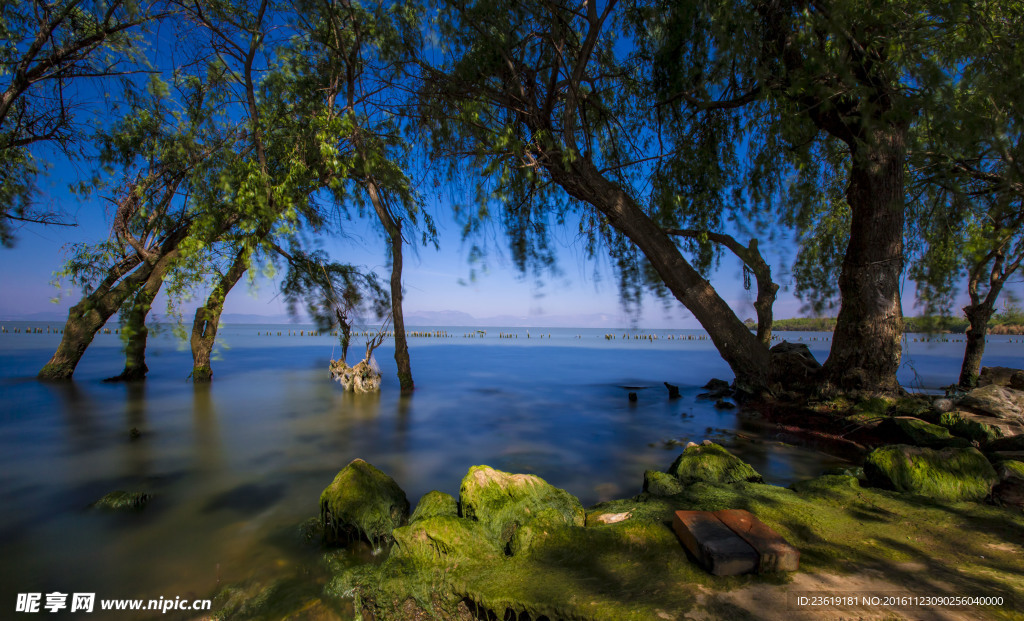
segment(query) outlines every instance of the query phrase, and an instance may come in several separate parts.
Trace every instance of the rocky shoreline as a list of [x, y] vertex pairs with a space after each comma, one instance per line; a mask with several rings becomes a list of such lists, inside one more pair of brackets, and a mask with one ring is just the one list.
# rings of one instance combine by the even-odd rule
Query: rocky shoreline
[[[797, 403], [759, 403], [761, 415], [785, 432], [841, 447], [858, 456], [863, 466], [828, 473], [786, 488], [766, 483], [754, 469], [715, 443], [689, 444], [664, 471], [647, 470], [636, 495], [584, 508], [574, 496], [534, 475], [502, 472], [483, 465], [469, 468], [457, 497], [433, 490], [412, 505], [395, 480], [358, 458], [341, 470], [320, 498], [320, 515], [303, 525], [303, 536], [320, 550], [314, 566], [299, 569], [307, 578], [286, 577], [270, 584], [226, 587], [215, 597], [216, 618], [435, 619], [466, 621], [473, 619], [736, 619], [903, 618], [940, 619], [1014, 618], [1014, 602], [1024, 601], [1024, 390], [1024, 374], [1014, 369], [986, 369], [979, 388], [947, 397], [845, 398]], [[684, 548], [670, 526], [676, 510], [719, 511], [725, 509], [746, 509], [800, 550], [800, 571], [723, 577], [710, 575]], [[1006, 605], [959, 608], [927, 607], [893, 610], [883, 608], [801, 609], [788, 599], [793, 592], [816, 591], [1001, 596]], [[708, 398], [725, 396], [728, 387], [712, 381]]]

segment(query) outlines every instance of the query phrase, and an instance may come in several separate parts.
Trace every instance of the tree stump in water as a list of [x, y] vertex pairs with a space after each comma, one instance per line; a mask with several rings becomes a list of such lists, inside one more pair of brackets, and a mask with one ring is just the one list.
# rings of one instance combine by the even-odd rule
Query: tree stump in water
[[370, 357], [361, 361], [352, 367], [342, 360], [331, 361], [330, 370], [332, 378], [339, 382], [346, 392], [363, 393], [379, 392], [381, 384], [381, 373], [379, 368]]

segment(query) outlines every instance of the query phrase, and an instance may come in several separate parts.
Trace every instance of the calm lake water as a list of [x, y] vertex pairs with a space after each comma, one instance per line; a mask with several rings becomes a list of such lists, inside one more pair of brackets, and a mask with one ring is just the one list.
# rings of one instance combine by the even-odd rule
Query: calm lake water
[[[319, 494], [343, 465], [360, 456], [389, 474], [404, 488], [413, 506], [423, 493], [436, 488], [457, 496], [460, 480], [470, 466], [484, 463], [506, 471], [534, 473], [578, 496], [585, 505], [640, 492], [645, 468], [665, 469], [681, 449], [665, 447], [665, 440], [719, 440], [751, 464], [772, 484], [786, 485], [845, 462], [812, 450], [784, 444], [768, 428], [736, 410], [720, 410], [696, 396], [711, 377], [732, 378], [727, 366], [700, 331], [650, 331], [658, 340], [607, 340], [603, 330], [488, 328], [484, 337], [464, 338], [477, 328], [444, 328], [453, 338], [415, 338], [410, 341], [416, 395], [400, 399], [390, 341], [375, 352], [385, 378], [380, 396], [345, 395], [326, 373], [337, 339], [297, 335], [310, 326], [225, 325], [211, 385], [194, 386], [186, 377], [192, 365], [188, 349], [165, 331], [151, 338], [146, 383], [106, 384], [102, 379], [119, 373], [124, 364], [118, 335], [99, 335], [79, 366], [74, 383], [44, 384], [34, 378], [59, 342], [58, 334], [14, 334], [14, 328], [47, 327], [46, 323], [6, 322], [0, 345], [0, 619], [13, 616], [17, 592], [95, 592], [98, 598], [207, 597], [221, 585], [293, 570], [317, 554], [298, 537], [298, 524], [318, 511]], [[956, 381], [963, 343], [917, 341], [910, 335], [901, 379], [908, 388], [933, 390]], [[153, 499], [142, 513], [123, 515], [89, 511], [89, 503], [116, 489], [152, 493]], [[985, 365], [1023, 366], [1024, 348], [1021, 337], [991, 337]], [[807, 342], [820, 361], [828, 355], [828, 334], [782, 333], [787, 339]], [[683, 398], [669, 401], [663, 381], [679, 385]], [[350, 360], [362, 357], [362, 337], [350, 349]], [[628, 390], [639, 392], [637, 403], [627, 401]]]

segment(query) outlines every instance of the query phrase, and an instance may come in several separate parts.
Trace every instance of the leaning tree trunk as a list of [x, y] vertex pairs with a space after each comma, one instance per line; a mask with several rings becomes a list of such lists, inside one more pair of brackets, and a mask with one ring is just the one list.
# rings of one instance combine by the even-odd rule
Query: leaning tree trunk
[[401, 280], [403, 267], [402, 258], [402, 249], [403, 241], [400, 222], [395, 219], [386, 205], [375, 182], [371, 181], [366, 185], [376, 212], [389, 237], [392, 257], [392, 265], [390, 287], [395, 346], [395, 356], [401, 393], [410, 394], [414, 389], [407, 339], [404, 325], [402, 284]]
[[66, 380], [71, 379], [78, 364], [97, 333], [107, 321], [121, 306], [149, 277], [157, 266], [169, 264], [171, 256], [177, 253], [172, 251], [158, 261], [141, 261], [137, 258], [126, 259], [111, 269], [106, 279], [91, 293], [70, 309], [60, 344], [48, 363], [38, 372], [38, 378], [46, 380]]
[[900, 389], [896, 375], [901, 362], [903, 325], [900, 291], [900, 277], [903, 266], [904, 196], [906, 127], [889, 125], [886, 129], [874, 131], [869, 143], [852, 147], [852, 164], [846, 196], [852, 215], [850, 236], [839, 279], [841, 302], [830, 355], [824, 366], [825, 375], [832, 384], [841, 388], [893, 393]]
[[593, 206], [607, 218], [610, 224], [629, 238], [643, 253], [669, 290], [694, 316], [708, 333], [719, 353], [734, 372], [738, 386], [745, 391], [755, 393], [771, 384], [771, 356], [765, 343], [761, 342], [736, 315], [729, 306], [683, 256], [668, 234], [656, 224], [630, 196], [614, 183], [603, 177], [591, 162], [581, 159], [564, 166], [553, 164], [548, 167], [553, 179], [572, 196]]
[[196, 309], [190, 341], [193, 358], [193, 370], [191, 376], [195, 383], [210, 382], [212, 378], [211, 354], [215, 343], [218, 326], [227, 294], [235, 286], [247, 269], [248, 263], [248, 250], [242, 249], [236, 255], [230, 267], [217, 283], [209, 295], [205, 305]]
[[125, 368], [120, 375], [108, 379], [107, 381], [139, 381], [145, 379], [148, 369], [145, 360], [145, 355], [148, 337], [148, 329], [146, 325], [146, 319], [151, 308], [152, 304], [162, 285], [166, 274], [162, 271], [154, 270], [143, 286], [136, 295], [123, 330], [127, 335]]

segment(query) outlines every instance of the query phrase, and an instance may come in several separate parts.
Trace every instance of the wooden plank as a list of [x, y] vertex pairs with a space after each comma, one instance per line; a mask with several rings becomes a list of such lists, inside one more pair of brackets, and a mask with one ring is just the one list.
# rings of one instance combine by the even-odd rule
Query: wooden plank
[[757, 551], [736, 534], [711, 512], [701, 511], [676, 511], [673, 520], [673, 528], [685, 546], [704, 568], [714, 575], [724, 576], [742, 574], [757, 570], [759, 563], [759, 557]]
[[733, 509], [713, 512], [718, 519], [758, 552], [759, 558], [758, 572], [778, 571], [796, 571], [799, 566], [800, 552], [776, 532], [753, 515], [749, 511]]

